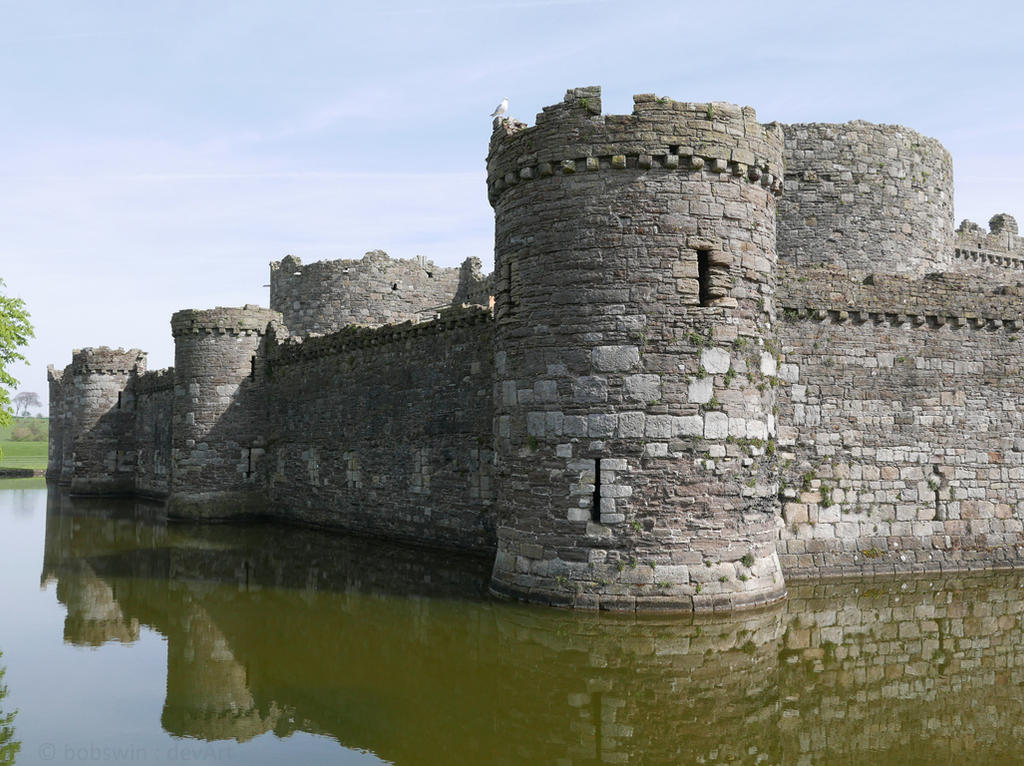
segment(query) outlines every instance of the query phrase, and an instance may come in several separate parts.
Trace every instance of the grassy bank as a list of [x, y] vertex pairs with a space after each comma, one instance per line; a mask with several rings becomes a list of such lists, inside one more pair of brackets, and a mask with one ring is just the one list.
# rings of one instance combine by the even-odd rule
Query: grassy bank
[[14, 418], [12, 424], [0, 429], [0, 468], [17, 468], [46, 469], [47, 460], [48, 418]]

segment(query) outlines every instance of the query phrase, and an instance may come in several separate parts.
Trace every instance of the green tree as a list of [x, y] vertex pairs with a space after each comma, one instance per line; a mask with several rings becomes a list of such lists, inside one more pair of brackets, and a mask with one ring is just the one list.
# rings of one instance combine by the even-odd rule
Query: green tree
[[0, 426], [10, 425], [11, 419], [9, 389], [16, 387], [19, 382], [10, 375], [9, 370], [11, 364], [25, 358], [18, 350], [25, 346], [34, 334], [24, 302], [19, 298], [12, 298], [5, 295], [2, 290], [5, 286], [4, 280], [0, 279]]
[[[15, 763], [15, 758], [21, 748], [21, 742], [15, 739], [14, 720], [17, 714], [17, 709], [6, 714], [0, 706], [0, 766], [8, 766]], [[2, 682], [6, 669], [0, 664], [0, 703], [8, 694], [8, 687]], [[2, 652], [0, 652], [0, 658], [2, 658]]]

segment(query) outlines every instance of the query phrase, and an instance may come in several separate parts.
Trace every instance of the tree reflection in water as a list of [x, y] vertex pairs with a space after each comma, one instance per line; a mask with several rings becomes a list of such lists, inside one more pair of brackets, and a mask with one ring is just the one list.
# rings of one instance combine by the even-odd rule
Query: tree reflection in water
[[[17, 709], [6, 713], [3, 704], [9, 693], [8, 687], [4, 682], [6, 668], [0, 663], [0, 766], [14, 765], [16, 756], [21, 748], [21, 742], [15, 739], [14, 721], [17, 714]], [[0, 651], [0, 661], [4, 655]]]

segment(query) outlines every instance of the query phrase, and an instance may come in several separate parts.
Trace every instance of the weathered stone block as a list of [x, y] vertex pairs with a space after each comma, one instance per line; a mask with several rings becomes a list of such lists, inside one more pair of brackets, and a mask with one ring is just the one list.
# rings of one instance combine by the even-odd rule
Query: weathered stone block
[[555, 411], [545, 413], [545, 430], [547, 435], [562, 435], [564, 415], [560, 412]]
[[720, 412], [709, 412], [704, 414], [704, 437], [710, 439], [725, 439], [728, 435], [729, 420], [728, 416]]
[[624, 438], [636, 438], [643, 437], [645, 433], [645, 427], [646, 417], [644, 412], [625, 412], [619, 414], [618, 421], [618, 436]]
[[587, 435], [588, 427], [588, 420], [586, 416], [571, 415], [563, 417], [563, 430], [562, 432], [564, 436], [573, 436], [582, 437]]
[[587, 435], [593, 437], [609, 437], [613, 435], [615, 431], [617, 423], [617, 415], [613, 414], [592, 414], [588, 416], [588, 424]]
[[627, 400], [647, 402], [653, 402], [661, 399], [661, 376], [653, 374], [635, 374], [624, 377], [624, 395]]
[[552, 402], [557, 401], [558, 395], [558, 386], [556, 381], [550, 380], [539, 380], [534, 385], [534, 400], [540, 402]]
[[729, 370], [730, 364], [730, 356], [728, 351], [719, 347], [704, 348], [701, 353], [701, 364], [705, 371], [711, 374], [724, 374]]
[[690, 416], [677, 416], [673, 418], [673, 435], [678, 436], [701, 436], [704, 431], [704, 422], [700, 415], [692, 415]]
[[645, 455], [652, 457], [664, 457], [668, 455], [668, 444], [664, 442], [650, 442], [645, 445], [644, 448]]
[[647, 437], [659, 439], [666, 439], [672, 437], [673, 423], [673, 417], [669, 415], [649, 415], [646, 419], [646, 428], [645, 433]]
[[690, 382], [687, 387], [688, 401], [697, 404], [703, 404], [709, 402], [714, 394], [713, 379], [709, 376], [696, 379]]
[[598, 346], [592, 350], [592, 364], [596, 370], [606, 372], [621, 372], [631, 370], [639, 361], [639, 350], [638, 346], [621, 345], [619, 346]]

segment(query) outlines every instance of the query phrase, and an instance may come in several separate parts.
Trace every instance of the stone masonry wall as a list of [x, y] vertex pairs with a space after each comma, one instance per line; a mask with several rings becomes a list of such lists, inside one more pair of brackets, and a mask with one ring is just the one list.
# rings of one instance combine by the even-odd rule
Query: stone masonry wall
[[400, 539], [485, 551], [493, 549], [491, 401], [493, 333], [490, 311], [476, 307], [443, 311], [440, 320], [375, 329], [352, 328], [322, 337], [286, 340], [283, 327], [267, 338], [267, 393], [270, 401], [265, 479], [274, 513], [300, 521]]
[[785, 126], [785, 193], [779, 201], [778, 250], [780, 262], [805, 266], [826, 263], [853, 270], [923, 273], [947, 269], [953, 250], [953, 189], [951, 156], [939, 142], [903, 127], [856, 121], [844, 124], [797, 124]]
[[370, 251], [360, 260], [320, 261], [304, 265], [298, 257], [289, 255], [281, 261], [271, 263], [271, 309], [281, 312], [285, 326], [295, 335], [333, 332], [351, 324], [371, 327], [429, 318], [440, 308], [451, 304], [460, 286], [461, 269], [440, 267], [422, 257], [414, 259], [391, 259], [382, 250]]
[[1024, 389], [1021, 377], [1024, 329], [1019, 310], [1021, 288], [994, 286], [978, 290], [975, 278], [949, 274], [923, 279], [875, 275], [868, 279], [825, 269], [783, 272], [780, 289], [783, 318], [779, 329], [784, 359], [779, 375], [787, 382], [780, 400], [779, 456], [783, 469], [783, 522], [778, 550], [787, 575], [817, 576], [826, 571], [892, 571], [1008, 565], [1024, 554]]
[[162, 370], [147, 372], [137, 377], [134, 383], [134, 436], [136, 447], [135, 489], [137, 494], [156, 497], [166, 497], [170, 490], [172, 446], [172, 419], [174, 396], [174, 367]]

